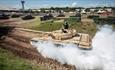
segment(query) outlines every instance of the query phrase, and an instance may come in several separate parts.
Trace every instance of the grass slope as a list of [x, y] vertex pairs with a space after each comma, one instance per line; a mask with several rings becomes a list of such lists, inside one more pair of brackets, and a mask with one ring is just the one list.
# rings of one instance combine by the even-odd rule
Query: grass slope
[[[37, 20], [31, 23], [23, 24], [24, 29], [25, 27], [29, 29], [37, 30], [42, 31], [50, 31], [57, 30], [61, 29], [64, 22], [65, 21], [57, 22], [57, 20], [55, 20], [52, 22], [51, 20], [47, 21], [40, 21], [40, 20], [38, 17]], [[80, 22], [76, 22], [74, 18], [74, 20], [67, 19], [69, 20], [67, 20], [70, 27], [71, 28], [78, 30], [77, 31], [77, 32], [90, 34], [92, 38], [94, 36], [97, 30], [96, 25], [94, 22], [85, 22], [87, 23], [83, 22], [84, 23]]]
[[89, 22], [87, 23], [79, 23], [71, 25], [71, 28], [76, 29], [77, 32], [82, 33], [86, 33], [89, 34], [92, 38], [94, 36], [97, 30], [96, 24], [95, 23], [91, 23]]
[[32, 62], [18, 57], [14, 55], [10, 52], [6, 50], [0, 48], [0, 70], [47, 70], [45, 69], [44, 69], [39, 66], [35, 63], [32, 63]]

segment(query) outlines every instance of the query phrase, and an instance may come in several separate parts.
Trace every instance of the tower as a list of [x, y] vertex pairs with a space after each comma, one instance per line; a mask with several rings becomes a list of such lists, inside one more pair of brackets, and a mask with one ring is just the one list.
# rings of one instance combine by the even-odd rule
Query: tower
[[24, 10], [24, 5], [25, 1], [23, 0], [21, 0], [22, 8], [23, 12]]

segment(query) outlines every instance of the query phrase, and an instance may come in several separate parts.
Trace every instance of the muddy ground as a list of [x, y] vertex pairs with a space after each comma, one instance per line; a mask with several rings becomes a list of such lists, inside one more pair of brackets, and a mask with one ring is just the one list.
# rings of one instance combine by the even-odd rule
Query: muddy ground
[[32, 32], [25, 31], [18, 29], [14, 28], [16, 29], [14, 29], [8, 34], [9, 35], [4, 38], [6, 39], [0, 40], [0, 48], [6, 49], [10, 51], [16, 55], [17, 56], [19, 56], [26, 59], [31, 60], [35, 60], [40, 66], [44, 67], [49, 70], [75, 70], [75, 67], [73, 66], [68, 65], [64, 64], [61, 64], [55, 60], [54, 60], [47, 58], [43, 58], [37, 50], [31, 46], [29, 41], [30, 41], [31, 38], [35, 37], [40, 36], [40, 34]]
[[[0, 40], [0, 48], [6, 49], [10, 51], [16, 55], [17, 56], [19, 56], [26, 59], [31, 60], [35, 60], [40, 66], [44, 67], [49, 70], [76, 70], [75, 66], [71, 66], [66, 64], [61, 64], [55, 60], [54, 60], [47, 58], [43, 58], [40, 54], [36, 49], [37, 48], [33, 48], [31, 44], [30, 46], [30, 40], [34, 37], [36, 37], [41, 35], [43, 35], [35, 32], [28, 31], [30, 32], [22, 30], [24, 28], [20, 29], [20, 25], [24, 23], [26, 23], [34, 21], [35, 20], [23, 21], [19, 18], [16, 19], [1, 20], [0, 22], [0, 25], [5, 25], [17, 27], [11, 31], [5, 38], [4, 40]], [[82, 22], [86, 21], [87, 20], [82, 20]], [[89, 22], [88, 20], [87, 22]]]

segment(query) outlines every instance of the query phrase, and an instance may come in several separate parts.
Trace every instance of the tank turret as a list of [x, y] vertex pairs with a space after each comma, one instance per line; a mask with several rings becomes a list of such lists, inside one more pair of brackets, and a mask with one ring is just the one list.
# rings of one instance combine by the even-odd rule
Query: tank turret
[[64, 29], [68, 32], [65, 33], [61, 30], [54, 31], [50, 32], [43, 32], [41, 36], [36, 38], [31, 39], [31, 43], [34, 42], [45, 41], [49, 41], [50, 39], [53, 43], [54, 41], [54, 44], [60, 44], [61, 45], [63, 43], [69, 44], [68, 43], [76, 44], [78, 48], [87, 50], [92, 49], [91, 42], [92, 44], [90, 36], [88, 35], [90, 34], [79, 33], [75, 32], [77, 31], [73, 29]]

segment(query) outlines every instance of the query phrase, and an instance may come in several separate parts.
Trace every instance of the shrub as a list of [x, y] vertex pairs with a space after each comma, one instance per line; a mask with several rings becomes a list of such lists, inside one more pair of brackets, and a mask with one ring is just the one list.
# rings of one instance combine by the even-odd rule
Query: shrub
[[65, 15], [64, 14], [60, 14], [56, 17], [65, 17]]
[[0, 26], [0, 38], [1, 40], [2, 36], [5, 36], [14, 29], [14, 27], [6, 26]]
[[69, 20], [75, 22], [81, 22], [81, 14], [78, 13], [74, 16], [70, 16]]
[[53, 19], [54, 18], [52, 14], [47, 14], [49, 15], [46, 15], [42, 17], [40, 17], [40, 19], [41, 21]]
[[95, 15], [90, 15], [86, 18], [92, 19], [99, 18], [99, 16]]
[[82, 14], [78, 13], [74, 16], [77, 17], [81, 17], [81, 15]]
[[72, 22], [81, 22], [81, 17], [70, 17], [68, 20]]
[[98, 24], [115, 24], [115, 17], [108, 17], [106, 18], [100, 18], [94, 19], [94, 22]]

